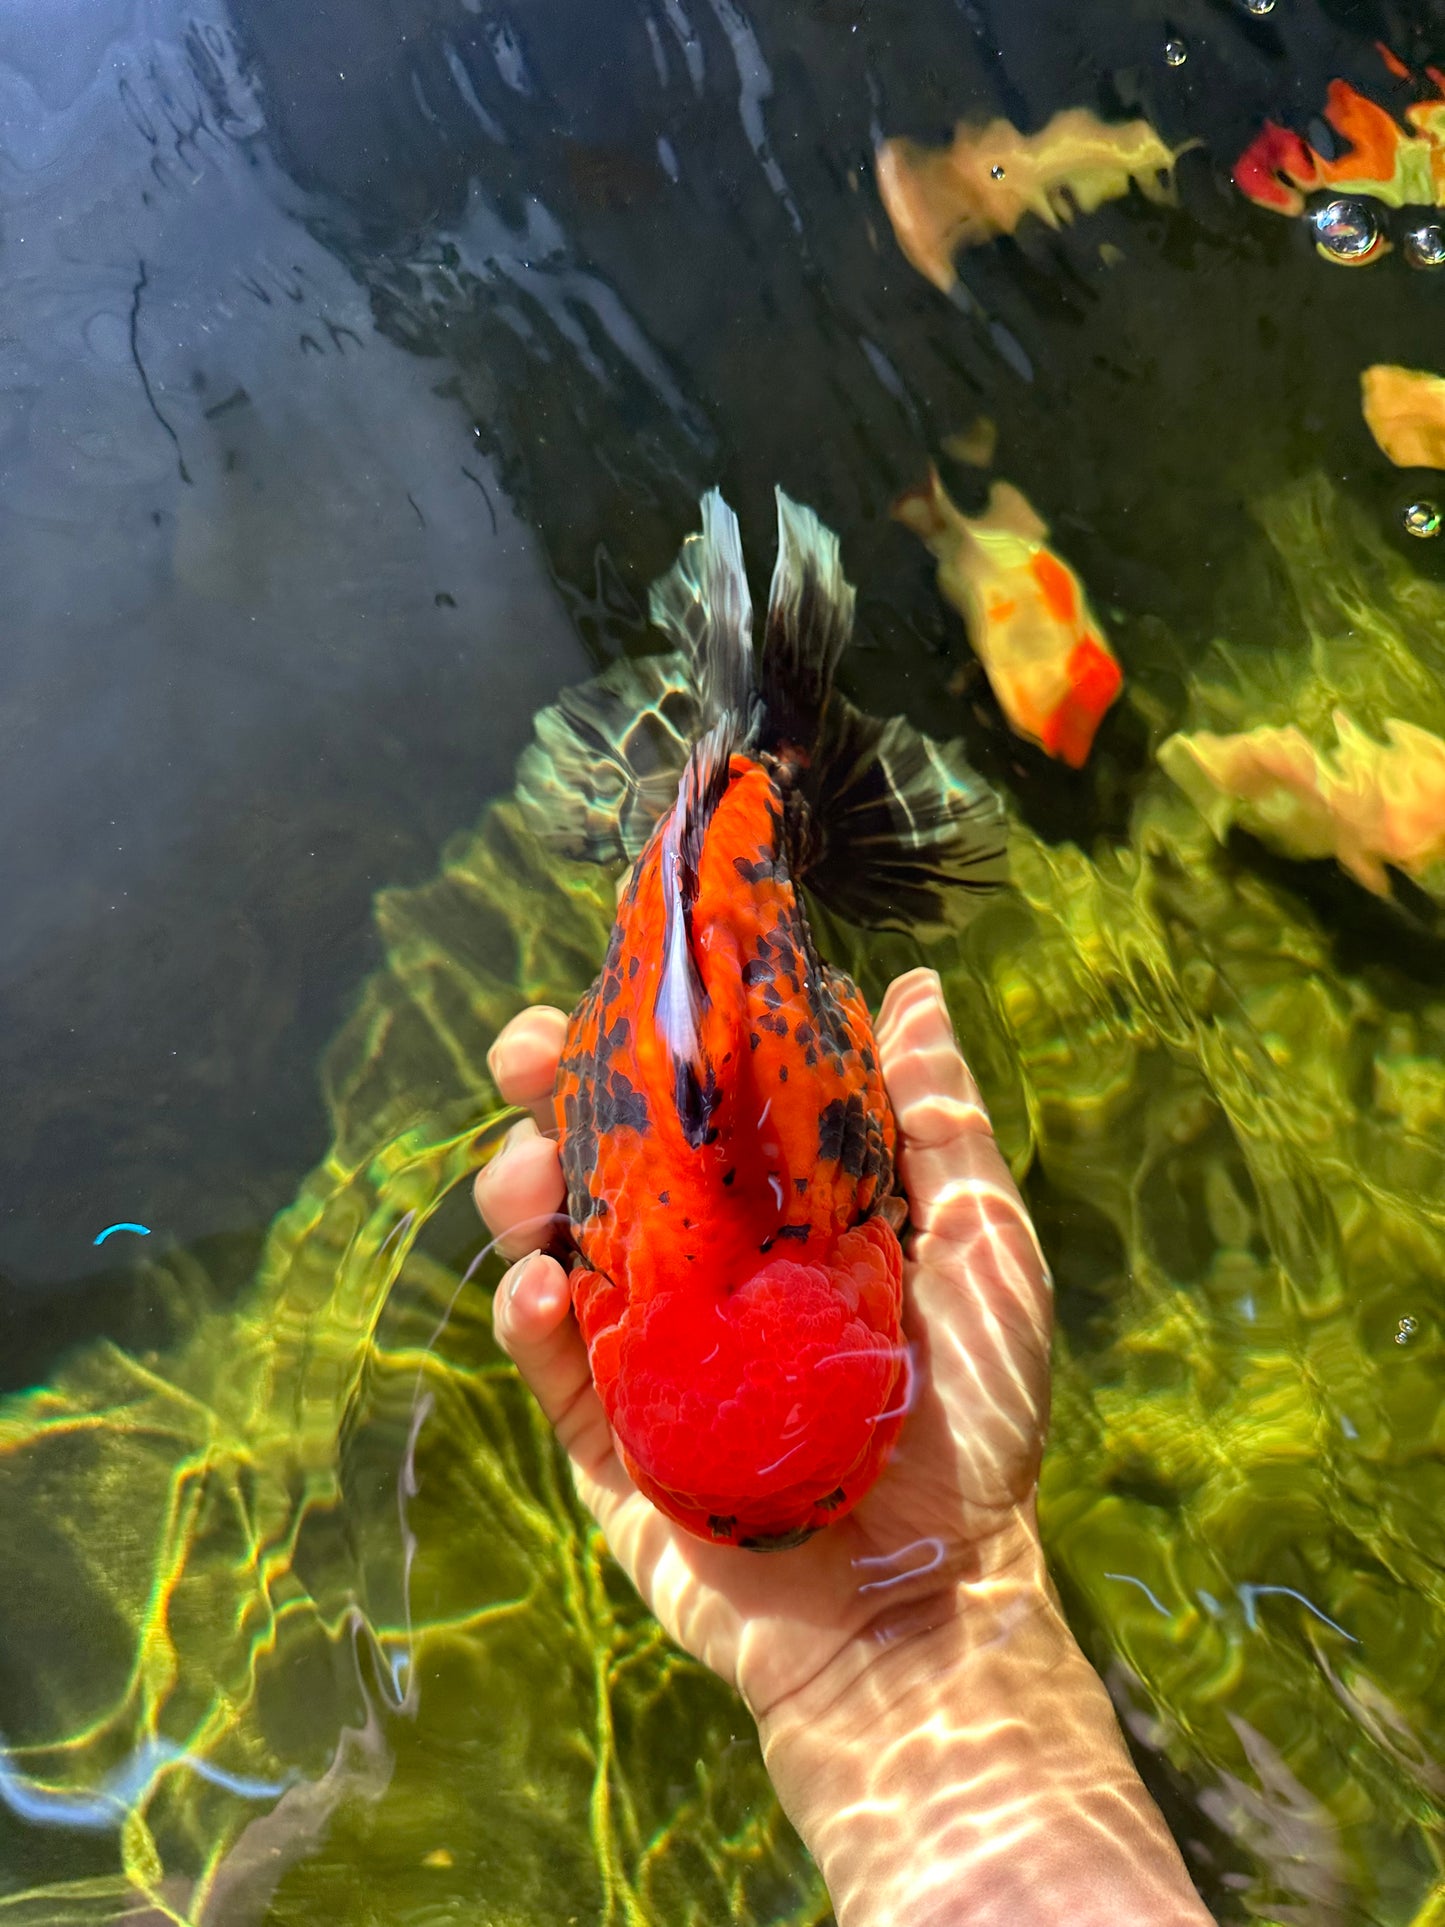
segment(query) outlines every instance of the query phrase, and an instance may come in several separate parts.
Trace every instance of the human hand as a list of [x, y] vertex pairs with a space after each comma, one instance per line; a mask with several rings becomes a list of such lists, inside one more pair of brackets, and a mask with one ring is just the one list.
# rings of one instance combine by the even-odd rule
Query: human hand
[[[556, 1259], [533, 1251], [513, 1266], [496, 1294], [495, 1330], [558, 1432], [583, 1501], [597, 1518], [614, 1553], [673, 1638], [740, 1689], [765, 1732], [792, 1697], [821, 1678], [850, 1683], [902, 1636], [946, 1627], [977, 1588], [1009, 1569], [1041, 1585], [1032, 1503], [1047, 1410], [1050, 1291], [1035, 1234], [992, 1134], [978, 1089], [957, 1048], [937, 975], [918, 969], [897, 981], [884, 999], [877, 1026], [882, 1069], [900, 1130], [898, 1166], [913, 1225], [905, 1274], [905, 1334], [911, 1347], [915, 1402], [887, 1469], [852, 1513], [792, 1552], [762, 1555], [706, 1544], [673, 1525], [636, 1491], [621, 1465], [589, 1374], [586, 1351], [570, 1311], [567, 1276]], [[508, 1025], [493, 1048], [493, 1071], [504, 1098], [531, 1107], [538, 1122], [518, 1125], [504, 1155], [477, 1176], [477, 1206], [509, 1255], [537, 1244], [537, 1228], [564, 1207], [557, 1146], [537, 1129], [551, 1127], [551, 1093], [567, 1021], [560, 1012], [534, 1007]]]
[[493, 1327], [558, 1432], [580, 1493], [634, 1584], [675, 1640], [739, 1688], [754, 1714], [779, 1797], [821, 1866], [840, 1926], [1043, 1927], [1067, 1918], [1076, 1927], [1208, 1927], [1177, 1850], [1130, 1762], [1102, 1685], [1070, 1636], [1049, 1584], [1038, 1539], [1034, 1495], [1047, 1412], [1051, 1293], [1038, 1243], [955, 1040], [937, 975], [917, 969], [891, 985], [876, 1024], [882, 1069], [899, 1128], [898, 1168], [914, 1227], [906, 1245], [904, 1330], [913, 1356], [914, 1404], [885, 1473], [852, 1513], [792, 1551], [760, 1554], [704, 1543], [672, 1524], [634, 1489], [615, 1452], [558, 1261], [531, 1248], [564, 1206], [550, 1100], [567, 1021], [557, 1010], [528, 1010], [498, 1037], [491, 1066], [503, 1096], [534, 1111], [476, 1183], [478, 1209], [515, 1262], [496, 1293]]

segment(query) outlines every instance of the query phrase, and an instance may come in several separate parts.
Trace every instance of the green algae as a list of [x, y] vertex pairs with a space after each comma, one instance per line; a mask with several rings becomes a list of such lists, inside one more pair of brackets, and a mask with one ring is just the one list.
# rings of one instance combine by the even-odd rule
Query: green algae
[[[772, 1799], [745, 1712], [720, 1685], [670, 1647], [606, 1559], [544, 1428], [490, 1335], [490, 1267], [462, 1283], [480, 1240], [464, 1193], [505, 1124], [484, 1065], [490, 1038], [528, 1001], [572, 1002], [596, 969], [610, 920], [611, 879], [544, 855], [505, 800], [449, 847], [434, 881], [377, 900], [385, 956], [324, 1066], [334, 1148], [274, 1225], [244, 1290], [221, 1255], [172, 1254], [147, 1269], [171, 1307], [174, 1344], [143, 1358], [99, 1346], [0, 1411], [0, 1493], [27, 1549], [0, 1577], [6, 1735], [15, 1771], [55, 1801], [116, 1787], [118, 1829], [14, 1833], [0, 1923], [327, 1921], [454, 1919], [522, 1926], [822, 1920], [827, 1900]], [[1144, 1765], [1220, 1918], [1433, 1926], [1441, 1920], [1445, 1769], [1430, 1756], [1445, 1710], [1439, 1631], [1445, 1568], [1445, 1428], [1439, 1397], [1445, 1234], [1445, 950], [1413, 908], [1382, 908], [1324, 866], [1287, 865], [1238, 840], [1222, 848], [1172, 783], [1152, 768], [1139, 781], [1128, 837], [1086, 852], [1013, 827], [1014, 890], [936, 951], [964, 1042], [1039, 1221], [1059, 1289], [1056, 1393], [1041, 1499], [1052, 1560], [1080, 1636], [1112, 1687]], [[1282, 572], [1188, 677], [1188, 713], [1150, 718], [1156, 731], [1355, 716], [1445, 726], [1445, 592], [1416, 580], [1315, 483], [1263, 509]], [[891, 937], [851, 946], [870, 995], [917, 952]], [[134, 1785], [123, 1774], [148, 1743], [164, 1742]]]

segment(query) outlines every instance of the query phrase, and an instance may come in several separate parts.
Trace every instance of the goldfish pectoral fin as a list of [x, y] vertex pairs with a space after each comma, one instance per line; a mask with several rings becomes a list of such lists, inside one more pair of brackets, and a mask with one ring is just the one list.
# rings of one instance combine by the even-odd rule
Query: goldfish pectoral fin
[[716, 489], [702, 499], [702, 531], [688, 538], [673, 568], [651, 587], [650, 618], [683, 652], [692, 666], [694, 681], [701, 693], [702, 727], [709, 727], [727, 712], [735, 713], [749, 728], [755, 701], [751, 600], [737, 519]]
[[701, 719], [686, 657], [673, 654], [619, 662], [589, 683], [563, 691], [556, 703], [541, 710], [534, 721], [534, 738], [519, 760], [515, 795], [528, 829], [571, 857], [602, 863], [635, 861], [655, 826], [675, 798], [678, 780]]
[[812, 752], [817, 740], [839, 659], [852, 633], [855, 592], [844, 576], [838, 537], [810, 510], [777, 489], [778, 551], [771, 587], [760, 673], [765, 720], [763, 747], [793, 746]]

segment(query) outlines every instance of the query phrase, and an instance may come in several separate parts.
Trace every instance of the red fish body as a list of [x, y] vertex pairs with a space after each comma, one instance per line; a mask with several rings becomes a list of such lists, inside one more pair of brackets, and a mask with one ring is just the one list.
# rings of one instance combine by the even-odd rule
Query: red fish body
[[692, 931], [706, 1001], [699, 1040], [715, 1078], [678, 1097], [676, 1067], [654, 1017], [665, 953], [664, 825], [643, 854], [621, 906], [604, 972], [572, 1017], [556, 1095], [570, 1212], [587, 1269], [574, 1278], [574, 1301], [597, 1387], [632, 1478], [658, 1506], [699, 1534], [740, 1543], [770, 1542], [823, 1525], [871, 1486], [901, 1422], [901, 1252], [895, 1231], [875, 1209], [892, 1195], [894, 1131], [866, 1006], [851, 981], [818, 962], [783, 850], [784, 800], [765, 766], [737, 754], [702, 844]]
[[[699, 633], [693, 672], [715, 721], [692, 747], [676, 798], [635, 861], [600, 975], [572, 1016], [555, 1091], [561, 1155], [578, 1258], [572, 1295], [595, 1383], [629, 1475], [660, 1510], [703, 1538], [762, 1549], [791, 1545], [850, 1510], [876, 1480], [905, 1416], [909, 1371], [902, 1333], [901, 1202], [894, 1193], [894, 1130], [867, 1006], [850, 979], [818, 959], [797, 881], [824, 837], [829, 760], [849, 763], [848, 804], [884, 846], [906, 817], [911, 838], [892, 850], [904, 902], [913, 871], [971, 870], [975, 889], [997, 881], [996, 805], [959, 764], [941, 802], [938, 764], [904, 724], [878, 725], [830, 694], [833, 663], [851, 625], [852, 603], [828, 532], [784, 500], [765, 671], [753, 681], [746, 584], [731, 516], [709, 497], [700, 567], [683, 570], [670, 627]], [[910, 811], [891, 810], [893, 768], [915, 789]]]

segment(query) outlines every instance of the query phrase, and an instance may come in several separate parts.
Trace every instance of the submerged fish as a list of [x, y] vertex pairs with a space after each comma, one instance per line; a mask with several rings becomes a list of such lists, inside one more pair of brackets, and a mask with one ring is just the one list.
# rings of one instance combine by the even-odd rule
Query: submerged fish
[[[1363, 197], [1394, 208], [1445, 206], [1445, 74], [1431, 65], [1424, 70], [1435, 95], [1406, 105], [1402, 124], [1388, 111], [1342, 79], [1331, 80], [1322, 117], [1331, 138], [1319, 148], [1293, 130], [1269, 120], [1235, 165], [1232, 178], [1253, 203], [1291, 216], [1306, 212], [1307, 197], [1320, 192]], [[1378, 259], [1391, 245], [1382, 231], [1376, 231], [1373, 242], [1345, 252], [1320, 248], [1326, 258], [1354, 265]], [[1378, 50], [1395, 79], [1410, 79], [1409, 69], [1382, 45]]]
[[1087, 759], [1100, 721], [1123, 687], [1122, 671], [1090, 610], [1081, 583], [1065, 562], [1047, 544], [1048, 528], [1019, 490], [1005, 482], [994, 483], [984, 515], [967, 517], [949, 497], [935, 469], [930, 469], [928, 481], [895, 504], [894, 516], [921, 537], [937, 560], [939, 588], [966, 621], [972, 646], [1011, 727], [1071, 767], [1080, 768]]
[[1185, 792], [1222, 841], [1232, 822], [1287, 856], [1310, 860], [1333, 856], [1363, 887], [1384, 898], [1392, 894], [1387, 864], [1427, 887], [1445, 859], [1445, 739], [1396, 717], [1384, 720], [1384, 745], [1359, 728], [1342, 709], [1333, 712], [1338, 746], [1332, 751], [1314, 746], [1297, 726], [1262, 727], [1234, 735], [1176, 734], [1161, 744], [1157, 759], [1166, 773]]
[[571, 1017], [554, 1100], [577, 1259], [572, 1299], [607, 1418], [630, 1475], [655, 1506], [702, 1538], [764, 1549], [791, 1545], [853, 1508], [880, 1472], [904, 1416], [909, 1372], [900, 1328], [903, 1202], [894, 1189], [895, 1132], [867, 1008], [854, 983], [819, 957], [799, 885], [849, 920], [910, 927], [943, 918], [1004, 881], [1002, 809], [952, 746], [859, 713], [831, 687], [854, 615], [835, 536], [779, 492], [779, 548], [762, 648], [754, 658], [751, 605], [736, 521], [715, 492], [703, 501], [703, 528], [653, 595], [653, 619], [683, 647], [678, 655], [619, 665], [544, 713], [519, 770], [518, 797], [532, 822], [579, 856], [633, 860], [601, 974]]

